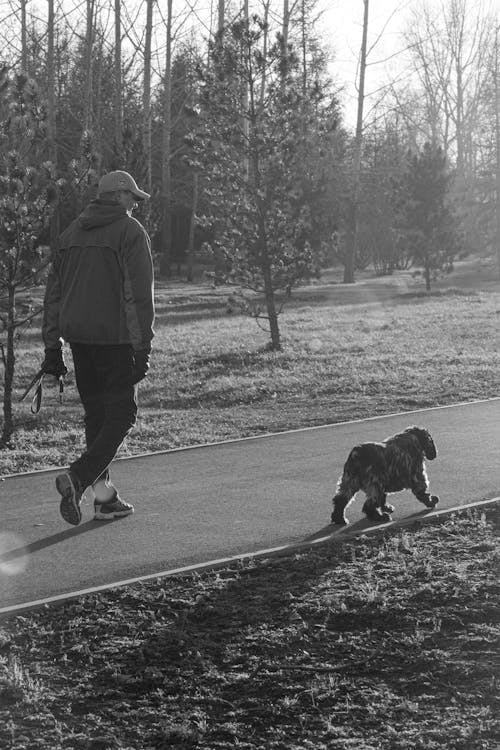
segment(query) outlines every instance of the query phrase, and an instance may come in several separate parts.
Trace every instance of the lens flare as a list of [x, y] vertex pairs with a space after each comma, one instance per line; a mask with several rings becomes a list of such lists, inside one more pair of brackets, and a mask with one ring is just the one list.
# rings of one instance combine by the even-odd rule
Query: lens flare
[[0, 532], [0, 575], [9, 576], [14, 576], [23, 572], [26, 568], [28, 559], [28, 555], [23, 540], [17, 535], [10, 532]]
[[308, 346], [310, 351], [315, 352], [319, 351], [321, 350], [323, 345], [321, 340], [316, 337], [314, 337], [309, 341]]

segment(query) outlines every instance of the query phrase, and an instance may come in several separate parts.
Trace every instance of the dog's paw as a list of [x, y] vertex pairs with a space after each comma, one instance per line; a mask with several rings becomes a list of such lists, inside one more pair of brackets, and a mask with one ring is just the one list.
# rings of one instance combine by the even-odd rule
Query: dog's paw
[[439, 497], [435, 495], [431, 495], [429, 505], [429, 507], [434, 507], [438, 504], [439, 500]]
[[372, 521], [376, 523], [384, 522], [392, 520], [390, 513], [385, 512], [381, 512], [377, 509], [375, 510], [365, 511], [365, 514], [368, 520]]
[[393, 505], [387, 504], [386, 503], [381, 509], [383, 513], [390, 514], [394, 512], [395, 508]]
[[339, 513], [335, 511], [333, 511], [331, 515], [331, 523], [338, 525], [348, 525], [348, 521], [344, 515]]

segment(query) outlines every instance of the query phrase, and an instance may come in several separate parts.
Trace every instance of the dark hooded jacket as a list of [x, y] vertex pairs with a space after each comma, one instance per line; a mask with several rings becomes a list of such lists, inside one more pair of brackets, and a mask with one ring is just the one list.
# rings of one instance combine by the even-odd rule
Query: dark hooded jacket
[[131, 344], [135, 351], [149, 348], [153, 337], [154, 308], [153, 293], [153, 268], [149, 236], [140, 223], [128, 215], [124, 206], [98, 199], [89, 204], [79, 217], [60, 235], [53, 259], [45, 294], [42, 333], [45, 347], [51, 349], [60, 348], [62, 340], [72, 343], [107, 345], [116, 344]]

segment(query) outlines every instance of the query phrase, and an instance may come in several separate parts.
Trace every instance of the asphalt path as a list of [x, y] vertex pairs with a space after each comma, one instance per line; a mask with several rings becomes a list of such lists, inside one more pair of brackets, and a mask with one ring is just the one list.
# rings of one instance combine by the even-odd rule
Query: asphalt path
[[[11, 476], [0, 482], [0, 613], [12, 607], [127, 580], [230, 557], [301, 543], [331, 535], [332, 542], [344, 532], [329, 525], [331, 502], [336, 482], [351, 446], [364, 440], [379, 440], [414, 423], [430, 430], [438, 447], [438, 459], [427, 463], [432, 492], [440, 496], [439, 510], [499, 496], [500, 492], [500, 399], [424, 410], [197, 447], [156, 453], [115, 461], [112, 474], [124, 498], [134, 503], [136, 514], [115, 522], [94, 522], [91, 499], [84, 499], [82, 523], [77, 527], [68, 526], [59, 515], [59, 497], [53, 484], [59, 469]], [[390, 497], [396, 508], [394, 521], [425, 515], [427, 511], [407, 491]], [[353, 528], [363, 529], [361, 494], [347, 511]]]

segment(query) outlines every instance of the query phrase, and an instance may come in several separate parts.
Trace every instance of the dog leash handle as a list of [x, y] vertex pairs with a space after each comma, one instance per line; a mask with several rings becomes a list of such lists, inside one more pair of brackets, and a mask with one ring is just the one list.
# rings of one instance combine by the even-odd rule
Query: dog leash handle
[[35, 390], [31, 405], [31, 409], [32, 413], [36, 413], [40, 410], [42, 399], [42, 383], [44, 375], [43, 371], [41, 369], [33, 378], [29, 385], [24, 392], [19, 401], [23, 401], [34, 388]]
[[[20, 401], [23, 401], [31, 391], [34, 388], [34, 393], [30, 408], [32, 414], [37, 414], [41, 408], [43, 396], [43, 379], [45, 374], [41, 369], [35, 376], [21, 397]], [[64, 383], [64, 376], [61, 375], [58, 379], [59, 385], [59, 403], [63, 403]]]
[[39, 380], [36, 386], [34, 395], [31, 404], [30, 409], [32, 414], [37, 414], [40, 410], [42, 402], [42, 390], [43, 374]]

